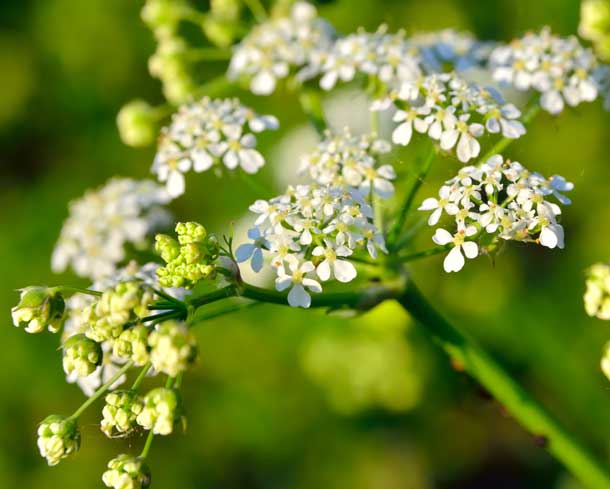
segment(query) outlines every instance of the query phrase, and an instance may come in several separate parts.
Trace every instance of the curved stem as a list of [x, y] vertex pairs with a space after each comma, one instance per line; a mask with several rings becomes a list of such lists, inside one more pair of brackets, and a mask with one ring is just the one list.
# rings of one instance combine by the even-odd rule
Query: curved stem
[[543, 437], [548, 442], [546, 448], [589, 488], [610, 488], [610, 474], [607, 467], [601, 464], [571, 435], [508, 374], [484, 351], [442, 317], [427, 301], [413, 283], [409, 283], [405, 291], [398, 300], [402, 306], [423, 326], [425, 331], [439, 344], [452, 359], [460, 363], [468, 373], [498, 400], [519, 423], [534, 435]]
[[151, 429], [148, 433], [145, 443], [145, 444], [139, 456], [140, 459], [146, 459], [150, 450], [154, 437], [154, 433]]
[[135, 380], [131, 388], [132, 390], [136, 390], [138, 389], [145, 378], [152, 365], [151, 362], [147, 362], [143, 367], [142, 369]]

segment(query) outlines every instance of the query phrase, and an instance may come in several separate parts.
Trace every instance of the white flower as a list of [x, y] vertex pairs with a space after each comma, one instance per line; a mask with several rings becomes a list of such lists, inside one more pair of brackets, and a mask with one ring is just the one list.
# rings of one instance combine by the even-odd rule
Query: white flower
[[472, 241], [466, 241], [466, 237], [471, 237], [477, 233], [476, 227], [472, 226], [468, 226], [459, 230], [453, 235], [444, 229], [440, 228], [436, 230], [433, 240], [436, 244], [443, 246], [453, 242], [453, 247], [443, 262], [445, 272], [456, 272], [462, 269], [465, 263], [464, 255], [470, 259], [476, 258], [478, 254], [478, 246], [476, 242]]
[[262, 248], [267, 245], [266, 240], [261, 235], [259, 228], [255, 227], [248, 230], [247, 236], [254, 242], [240, 245], [235, 252], [237, 262], [240, 263], [251, 260], [250, 264], [253, 271], [257, 273], [263, 268], [263, 257]]
[[318, 246], [314, 248], [312, 254], [316, 257], [324, 257], [323, 261], [320, 262], [316, 268], [316, 272], [318, 276], [322, 281], [326, 281], [330, 279], [332, 275], [340, 282], [346, 283], [351, 281], [356, 277], [357, 273], [353, 264], [349, 261], [340, 259], [342, 257], [349, 257], [353, 252], [345, 246], [337, 246], [336, 248], [327, 240], [325, 243], [326, 246]]
[[458, 213], [459, 209], [457, 205], [452, 200], [452, 192], [451, 187], [445, 185], [440, 188], [439, 194], [440, 199], [432, 198], [428, 198], [423, 201], [418, 210], [427, 211], [433, 211], [430, 215], [428, 221], [428, 225], [436, 225], [441, 217], [443, 210], [449, 215], [454, 215]]
[[52, 269], [56, 272], [62, 272], [70, 265], [77, 275], [94, 279], [106, 277], [115, 272], [118, 263], [125, 259], [125, 244], [140, 245], [150, 234], [170, 223], [170, 214], [161, 206], [169, 202], [170, 197], [164, 188], [151, 181], [140, 181], [129, 179], [112, 179], [102, 187], [86, 192], [83, 197], [71, 203], [69, 207], [70, 214], [63, 226], [52, 257]]
[[480, 152], [480, 144], [476, 138], [482, 136], [484, 130], [482, 125], [477, 123], [467, 124], [469, 118], [469, 114], [463, 114], [459, 119], [454, 128], [444, 131], [441, 136], [440, 143], [441, 149], [448, 150], [455, 146], [457, 141], [457, 153], [458, 159], [462, 162], [466, 162], [478, 156]]
[[212, 99], [205, 97], [199, 101], [182, 105], [173, 116], [171, 124], [162, 129], [158, 150], [151, 169], [157, 176], [159, 180], [166, 183], [168, 191], [173, 198], [185, 193], [185, 181], [184, 174], [192, 170], [196, 172], [207, 171], [222, 161], [229, 170], [234, 170], [239, 166], [248, 173], [255, 173], [264, 165], [265, 161], [261, 154], [256, 150], [256, 138], [249, 130], [256, 132], [278, 128], [278, 123], [275, 117], [267, 115], [259, 115], [250, 109], [242, 105], [235, 99]]
[[306, 274], [313, 272], [316, 268], [311, 261], [307, 261], [301, 264], [294, 258], [286, 261], [288, 262], [289, 273], [286, 272], [282, 264], [278, 269], [278, 276], [275, 282], [276, 290], [283, 291], [290, 287], [292, 287], [288, 295], [288, 302], [290, 306], [308, 308], [311, 304], [311, 297], [306, 288], [314, 292], [322, 292], [321, 285], [316, 280], [306, 277]]
[[516, 119], [521, 116], [521, 112], [512, 104], [507, 104], [501, 107], [489, 110], [486, 115], [488, 117], [485, 126], [486, 130], [491, 133], [500, 133], [500, 131], [505, 138], [516, 139], [524, 135], [526, 131], [524, 125]]
[[392, 134], [392, 140], [395, 144], [408, 145], [411, 139], [414, 127], [418, 133], [425, 133], [428, 129], [428, 122], [425, 118], [421, 118], [418, 116], [426, 116], [430, 114], [430, 107], [424, 105], [420, 107], [413, 107], [408, 111], [398, 110], [393, 117], [393, 122], [401, 122], [394, 130]]

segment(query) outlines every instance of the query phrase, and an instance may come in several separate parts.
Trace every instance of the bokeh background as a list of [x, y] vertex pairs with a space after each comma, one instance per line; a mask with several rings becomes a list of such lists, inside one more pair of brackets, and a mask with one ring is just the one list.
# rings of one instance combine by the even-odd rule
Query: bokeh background
[[[351, 321], [267, 305], [197, 326], [202, 361], [184, 380], [184, 395], [189, 421], [186, 433], [155, 440], [150, 460], [156, 488], [533, 488], [580, 488], [541, 447], [542, 442], [520, 428], [501, 408], [464, 375], [455, 371], [422, 331], [395, 304], [388, 304]], [[29, 284], [84, 283], [68, 274], [58, 278], [49, 271], [50, 255], [70, 200], [114, 175], [146, 177], [155, 149], [132, 149], [121, 144], [114, 121], [120, 106], [136, 96], [161, 103], [160, 85], [147, 74], [147, 58], [154, 50], [153, 37], [139, 19], [140, 2], [129, 0], [13, 0], [0, 3], [0, 312], [4, 310], [0, 327], [0, 487], [71, 489], [102, 486], [99, 478], [107, 461], [119, 452], [140, 450], [143, 439], [108, 440], [98, 431], [99, 409], [89, 410], [82, 420], [83, 446], [77, 457], [50, 469], [38, 455], [35, 443], [36, 424], [49, 413], [71, 413], [84, 399], [77, 387], [64, 383], [56, 336], [27, 334], [11, 326], [9, 310], [18, 297], [14, 289]], [[597, 367], [602, 347], [610, 335], [610, 325], [587, 317], [582, 309], [583, 270], [593, 262], [610, 259], [610, 165], [608, 150], [610, 117], [596, 104], [584, 104], [557, 119], [540, 115], [525, 137], [509, 149], [508, 155], [545, 174], [561, 173], [576, 184], [572, 206], [565, 211], [567, 246], [563, 252], [516, 245], [500, 255], [494, 263], [484, 257], [469, 263], [460, 274], [443, 274], [440, 256], [416, 263], [413, 273], [429, 297], [457, 324], [490, 350], [534, 395], [606, 463], [610, 461], [610, 385]], [[373, 30], [381, 21], [410, 32], [452, 27], [471, 30], [481, 38], [504, 40], [547, 24], [560, 34], [576, 33], [579, 9], [578, 0], [506, 0], [344, 1], [320, 4], [320, 11], [343, 33], [362, 26]], [[270, 161], [259, 178], [279, 191], [293, 172], [300, 151], [316, 141], [289, 92], [262, 99], [244, 97], [257, 110], [279, 116], [283, 130], [261, 141]], [[207, 174], [188, 177], [189, 192], [171, 205], [176, 217], [201, 221], [214, 230], [223, 231], [229, 221], [243, 219], [248, 204], [258, 196], [237, 179], [223, 179]], [[325, 103], [337, 124], [358, 121], [358, 94], [346, 90]], [[447, 160], [437, 164], [420, 197], [425, 197], [457, 170], [457, 163]], [[406, 171], [418, 147], [395, 157], [399, 170]], [[207, 65], [211, 76], [223, 69], [219, 63]], [[429, 231], [416, 247], [428, 246]]]

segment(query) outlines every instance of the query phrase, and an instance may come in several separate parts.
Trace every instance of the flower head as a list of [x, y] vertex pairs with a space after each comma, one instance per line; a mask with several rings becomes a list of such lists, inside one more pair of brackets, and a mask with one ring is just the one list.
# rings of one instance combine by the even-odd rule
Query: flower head
[[79, 449], [80, 443], [80, 434], [77, 425], [76, 420], [58, 415], [51, 415], [41, 422], [38, 428], [38, 439], [37, 443], [41, 456], [46, 458], [49, 466], [57, 465], [60, 461]]
[[102, 411], [103, 418], [100, 427], [103, 432], [109, 437], [121, 436], [131, 433], [136, 427], [136, 418], [143, 408], [142, 400], [134, 390], [117, 390], [106, 395], [104, 407]]
[[174, 321], [165, 321], [158, 326], [156, 330], [150, 333], [148, 340], [150, 351], [150, 360], [155, 370], [162, 372], [173, 377], [184, 371], [195, 361], [197, 354], [197, 344], [195, 338], [189, 331], [185, 325]]
[[610, 265], [603, 263], [599, 263], [592, 266], [587, 270], [586, 291], [584, 295], [584, 304], [586, 313], [590, 316], [594, 316], [600, 319], [606, 320], [610, 320]]
[[167, 435], [172, 433], [174, 425], [180, 418], [181, 414], [180, 409], [180, 400], [176, 391], [168, 388], [161, 387], [152, 390], [147, 393], [143, 400], [143, 410], [135, 417], [138, 424], [147, 430], [152, 430], [154, 434]]
[[78, 334], [70, 337], [63, 343], [63, 367], [65, 372], [69, 375], [73, 372], [80, 377], [85, 377], [89, 375], [101, 364], [103, 356], [101, 345], [83, 334]]
[[113, 342], [113, 355], [118, 358], [132, 360], [134, 365], [141, 366], [147, 363], [149, 359], [148, 342], [148, 337], [151, 330], [142, 324], [138, 324], [125, 329]]
[[18, 304], [10, 310], [13, 322], [16, 327], [23, 327], [27, 333], [38, 333], [44, 331], [47, 327], [49, 331], [56, 333], [61, 327], [65, 314], [65, 304], [64, 299], [60, 291], [56, 288], [39, 287], [31, 286], [20, 290], [20, 299]]
[[143, 459], [124, 454], [122, 454], [108, 462], [108, 469], [103, 473], [102, 478], [103, 483], [108, 487], [115, 489], [145, 489], [150, 486], [151, 478], [150, 471]]

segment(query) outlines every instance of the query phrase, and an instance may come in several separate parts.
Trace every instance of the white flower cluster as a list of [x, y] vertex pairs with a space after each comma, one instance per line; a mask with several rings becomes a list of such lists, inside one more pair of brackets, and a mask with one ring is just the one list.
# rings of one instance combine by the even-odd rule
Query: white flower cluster
[[583, 298], [586, 313], [590, 316], [594, 316], [603, 320], [610, 320], [610, 265], [606, 263], [598, 263], [587, 269], [586, 290]]
[[565, 105], [576, 106], [582, 102], [595, 100], [598, 95], [598, 89], [594, 74], [598, 66], [593, 50], [583, 47], [575, 37], [562, 38], [552, 34], [549, 28], [543, 28], [540, 33], [528, 33], [521, 38], [513, 40], [510, 44], [498, 46], [490, 55], [489, 63], [494, 77], [498, 82], [510, 85], [521, 91], [533, 89], [541, 93], [540, 104], [543, 109], [552, 114], [558, 114], [564, 109]]
[[255, 149], [257, 141], [253, 133], [257, 133], [270, 129], [276, 129], [279, 124], [275, 117], [268, 115], [259, 115], [243, 105], [236, 99], [212, 99], [205, 97], [199, 101], [182, 105], [172, 118], [172, 123], [161, 131], [158, 149], [151, 169], [161, 182], [166, 182], [167, 190], [172, 197], [176, 197], [184, 193], [185, 187], [184, 173], [189, 171], [202, 172], [210, 169], [216, 163], [222, 162], [230, 171], [240, 167], [247, 173], [256, 173], [265, 163], [263, 156]]
[[[518, 120], [522, 113], [512, 104], [504, 104], [499, 93], [490, 88], [482, 88], [453, 74], [432, 74], [413, 82], [403, 83], [400, 90], [391, 95], [395, 105], [399, 107], [394, 116], [394, 121], [400, 124], [393, 131], [392, 140], [395, 144], [408, 145], [411, 141], [414, 130], [440, 142], [440, 147], [444, 150], [450, 150], [455, 147], [458, 159], [464, 163], [478, 156], [481, 148], [478, 139], [486, 133], [495, 134], [501, 133], [504, 137], [515, 139], [525, 134], [525, 126]], [[387, 107], [391, 99], [387, 99], [373, 105], [372, 109], [382, 109]]]
[[358, 188], [362, 194], [369, 194], [371, 190], [383, 198], [390, 198], [394, 192], [392, 181], [396, 178], [396, 174], [392, 166], [387, 164], [378, 166], [378, 156], [387, 153], [391, 150], [391, 145], [386, 141], [377, 138], [373, 135], [353, 136], [346, 127], [343, 132], [334, 134], [328, 131], [324, 138], [318, 145], [315, 151], [303, 157], [301, 161], [300, 173], [308, 173], [311, 178], [320, 185], [347, 186]]
[[442, 228], [437, 229], [433, 238], [434, 242], [451, 250], [444, 260], [445, 272], [458, 272], [465, 264], [464, 254], [467, 258], [475, 258], [479, 253], [477, 238], [487, 232], [485, 241], [491, 249], [500, 239], [536, 243], [549, 248], [564, 248], [564, 231], [558, 221], [561, 211], [559, 205], [547, 199], [553, 196], [560, 204], [569, 205], [571, 201], [560, 192], [573, 190], [573, 184], [556, 174], [548, 180], [538, 173], [529, 171], [517, 162], [505, 161], [501, 155], [494, 155], [478, 167], [468, 166], [461, 169], [457, 176], [447, 182], [439, 191], [439, 198], [427, 198], [418, 209], [432, 212], [428, 221], [428, 225], [435, 226], [444, 212], [455, 221], [455, 230], [453, 234]]
[[236, 47], [228, 69], [229, 78], [234, 79], [243, 76], [248, 77], [251, 92], [260, 95], [268, 95], [274, 91], [278, 80], [287, 77], [292, 70], [300, 68], [310, 63], [312, 57], [318, 57], [329, 49], [333, 40], [333, 31], [329, 24], [317, 17], [316, 8], [307, 2], [298, 2], [293, 5], [289, 16], [272, 19], [253, 28], [246, 38]]
[[415, 79], [421, 75], [421, 71], [417, 51], [410, 46], [403, 30], [396, 33], [387, 33], [387, 26], [383, 25], [372, 34], [361, 29], [356, 33], [338, 39], [328, 52], [320, 52], [319, 56], [313, 58], [311, 64], [302, 70], [301, 77], [305, 79], [320, 75], [320, 86], [325, 90], [330, 90], [339, 82], [348, 82], [352, 80], [359, 74], [371, 75], [391, 89], [398, 87], [402, 82]]
[[125, 178], [114, 178], [100, 188], [86, 192], [83, 197], [71, 203], [69, 209], [70, 215], [64, 223], [52, 257], [52, 270], [59, 273], [71, 266], [77, 275], [97, 280], [115, 273], [118, 264], [125, 259], [125, 244], [141, 246], [152, 233], [170, 222], [170, 215], [162, 206], [170, 201], [168, 193], [160, 186], [149, 180], [136, 180]]
[[102, 474], [102, 480], [105, 486], [115, 489], [145, 489], [149, 487], [151, 479], [150, 471], [143, 459], [124, 454], [122, 454], [108, 462], [107, 470]]
[[76, 420], [57, 415], [51, 415], [41, 422], [37, 431], [38, 436], [37, 443], [41, 456], [47, 460], [49, 466], [55, 466], [62, 460], [78, 450], [80, 445], [80, 433], [77, 426]]
[[236, 251], [237, 262], [251, 261], [252, 270], [259, 272], [263, 265], [263, 250], [271, 256], [271, 265], [275, 268], [277, 276], [275, 283], [277, 290], [282, 291], [291, 288], [287, 302], [294, 307], [309, 307], [312, 301], [308, 291], [321, 292], [322, 286], [318, 280], [326, 281], [333, 277], [344, 283], [352, 281], [358, 275], [349, 258], [358, 249], [366, 249], [372, 258], [376, 258], [378, 248], [385, 252], [384, 238], [373, 222], [373, 210], [359, 190], [352, 187], [333, 187], [313, 185], [299, 185], [288, 189], [287, 193], [267, 201], [261, 200], [255, 202], [249, 209], [258, 215], [253, 228], [247, 233], [252, 242], [240, 246]]
[[457, 31], [453, 29], [445, 29], [440, 31], [418, 34], [410, 37], [409, 42], [419, 50], [422, 65], [428, 73], [435, 73], [455, 71], [460, 72], [484, 65], [487, 61], [490, 53], [495, 46], [494, 42], [477, 40], [472, 33]]

